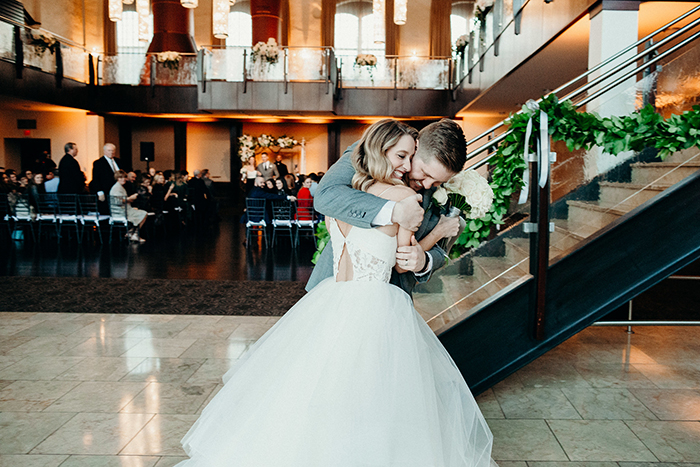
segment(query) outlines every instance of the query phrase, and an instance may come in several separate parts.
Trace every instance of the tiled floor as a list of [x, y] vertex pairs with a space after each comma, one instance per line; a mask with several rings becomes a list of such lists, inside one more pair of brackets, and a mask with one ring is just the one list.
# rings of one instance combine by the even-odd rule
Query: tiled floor
[[[48, 314], [0, 313], [0, 467], [139, 466], [172, 466], [184, 458], [179, 441], [205, 405], [221, 387], [221, 376], [277, 318], [213, 316]], [[590, 327], [477, 398], [495, 436], [493, 456], [501, 467], [700, 467], [700, 327], [635, 328], [635, 334], [627, 335], [622, 328]]]

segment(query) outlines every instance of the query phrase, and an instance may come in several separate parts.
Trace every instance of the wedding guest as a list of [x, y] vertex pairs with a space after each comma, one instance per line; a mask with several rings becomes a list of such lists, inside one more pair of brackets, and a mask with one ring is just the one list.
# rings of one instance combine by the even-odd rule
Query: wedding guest
[[261, 173], [261, 174], [264, 179], [277, 178], [279, 177], [279, 173], [275, 165], [269, 161], [269, 156], [268, 152], [263, 152], [261, 155], [262, 162], [257, 167], [257, 171]]
[[279, 154], [276, 156], [276, 160], [275, 165], [277, 169], [279, 174], [279, 178], [282, 178], [288, 174], [289, 174], [289, 171], [287, 165], [282, 162], [282, 156], [283, 155]]
[[152, 196], [151, 177], [147, 174], [141, 174], [137, 180], [137, 197], [132, 204], [133, 207], [147, 212], [151, 212], [151, 194]]
[[179, 221], [182, 225], [186, 225], [186, 220], [188, 213], [187, 209], [188, 193], [188, 187], [186, 181], [186, 171], [173, 172], [173, 181], [169, 182], [166, 194], [164, 198], [165, 202], [165, 207], [168, 212], [177, 214]]
[[136, 172], [130, 170], [127, 174], [127, 178], [124, 187], [127, 192], [130, 196], [136, 193], [137, 191], [137, 186], [136, 182], [137, 176]]
[[45, 180], [44, 185], [47, 193], [56, 193], [60, 182], [60, 178], [59, 178], [55, 169], [52, 169], [47, 172], [45, 176]]
[[261, 175], [258, 171], [255, 164], [255, 156], [250, 156], [247, 163], [242, 167], [241, 172], [242, 176], [241, 181], [245, 183], [245, 189], [247, 195], [254, 186], [256, 177]]
[[[306, 208], [313, 207], [313, 197], [310, 191], [311, 186], [313, 181], [310, 177], [306, 177], [303, 182], [302, 186], [299, 190], [297, 197], [297, 204], [299, 207]], [[311, 214], [302, 213], [297, 215], [297, 220], [311, 220]]]
[[265, 187], [268, 192], [272, 193], [276, 193], [275, 180], [271, 178], [265, 181]]
[[78, 153], [78, 146], [74, 143], [70, 142], [65, 144], [64, 148], [65, 152], [59, 163], [60, 182], [58, 188], [58, 193], [63, 194], [82, 194], [85, 190], [84, 175], [81, 170], [78, 162], [75, 158]]
[[290, 174], [288, 174], [284, 177], [285, 185], [285, 191], [286, 191], [288, 195], [296, 195], [298, 191], [296, 187], [294, 175]]
[[46, 191], [43, 180], [43, 173], [37, 173], [29, 184], [27, 190], [28, 196], [29, 194], [30, 205], [36, 209], [38, 209], [38, 202], [39, 196], [46, 193]]
[[127, 180], [127, 173], [120, 169], [115, 172], [114, 176], [116, 181], [110, 191], [112, 207], [112, 213], [117, 212], [122, 209], [126, 208], [126, 215], [128, 222], [136, 227], [131, 228], [127, 233], [127, 237], [132, 241], [140, 243], [145, 243], [145, 239], [141, 238], [139, 234], [139, 229], [145, 224], [147, 217], [146, 211], [135, 208], [130, 205], [138, 198], [138, 194], [127, 195], [127, 192], [124, 186]]

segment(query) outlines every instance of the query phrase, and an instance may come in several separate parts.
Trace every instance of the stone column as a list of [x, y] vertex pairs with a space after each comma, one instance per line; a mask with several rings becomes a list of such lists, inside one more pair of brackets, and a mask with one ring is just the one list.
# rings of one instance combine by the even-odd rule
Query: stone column
[[[631, 0], [600, 0], [590, 11], [590, 27], [588, 67], [592, 68], [638, 40], [638, 19], [639, 1]], [[595, 112], [602, 116], [627, 115], [634, 111], [636, 106], [636, 76], [629, 79], [586, 105], [586, 111]], [[632, 153], [626, 153], [615, 156], [605, 154], [598, 148], [594, 148], [588, 156], [585, 164], [586, 178], [589, 180], [608, 171], [633, 155]], [[588, 80], [592, 80], [636, 54], [635, 48], [591, 75]], [[595, 92], [614, 80], [606, 80], [588, 92]], [[630, 66], [627, 70], [631, 71], [634, 66]]]
[[253, 45], [259, 42], [266, 42], [271, 36], [279, 43], [280, 15], [281, 5], [280, 0], [251, 0], [252, 34], [252, 39]]
[[191, 34], [193, 22], [192, 18], [193, 12], [189, 9], [185, 8], [181, 5], [179, 0], [152, 0], [152, 6], [154, 26], [154, 35], [151, 43], [148, 49], [148, 53], [155, 53], [169, 51], [173, 51], [183, 53], [192, 53], [196, 52], [196, 46]]

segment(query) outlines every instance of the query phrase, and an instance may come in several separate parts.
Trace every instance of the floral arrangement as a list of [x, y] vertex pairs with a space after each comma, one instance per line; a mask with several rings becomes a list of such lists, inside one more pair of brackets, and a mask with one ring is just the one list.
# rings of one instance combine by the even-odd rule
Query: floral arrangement
[[433, 195], [433, 199], [436, 204], [442, 208], [448, 207], [448, 205], [457, 207], [468, 219], [478, 219], [484, 217], [492, 207], [494, 195], [493, 190], [486, 179], [474, 170], [464, 170], [453, 177], [446, 183], [435, 191]]
[[459, 36], [456, 41], [454, 47], [456, 53], [460, 55], [464, 53], [465, 49], [468, 44], [468, 38], [467, 34], [462, 34], [464, 35]]
[[156, 55], [156, 60], [161, 63], [166, 67], [172, 70], [177, 69], [179, 65], [181, 55], [177, 52], [171, 51], [167, 51], [165, 52], [161, 52]]
[[291, 137], [286, 137], [288, 136], [284, 135], [278, 138], [277, 139], [277, 145], [281, 148], [292, 148], [298, 145], [298, 141]]
[[43, 55], [47, 49], [50, 53], [54, 53], [54, 49], [57, 43], [56, 39], [50, 33], [46, 32], [42, 32], [38, 30], [33, 29], [29, 29], [28, 39], [30, 44], [36, 48], [37, 54]]
[[241, 158], [242, 162], [247, 164], [248, 158], [255, 155], [255, 149], [257, 142], [252, 136], [248, 135], [243, 135], [238, 138], [239, 148], [238, 154]]
[[481, 24], [485, 24], [485, 20], [486, 16], [493, 7], [494, 5], [494, 0], [477, 0], [474, 5], [474, 15], [476, 20]]
[[377, 63], [377, 59], [375, 55], [371, 54], [358, 54], [355, 60], [355, 64], [358, 66], [364, 66], [375, 67]]
[[293, 138], [285, 135], [278, 137], [266, 134], [263, 134], [257, 137], [244, 134], [238, 138], [239, 149], [238, 153], [243, 163], [245, 164], [250, 156], [254, 156], [257, 149], [278, 147], [281, 149], [291, 149], [299, 145], [299, 141]]
[[253, 62], [257, 61], [258, 59], [269, 64], [274, 64], [278, 62], [279, 56], [279, 49], [276, 42], [275, 38], [269, 38], [267, 43], [261, 41], [257, 43], [253, 46], [252, 51], [251, 57]]

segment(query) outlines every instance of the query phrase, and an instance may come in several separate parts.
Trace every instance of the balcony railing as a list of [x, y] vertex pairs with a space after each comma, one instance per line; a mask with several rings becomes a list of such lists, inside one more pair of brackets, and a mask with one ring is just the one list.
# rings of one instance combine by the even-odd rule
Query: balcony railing
[[342, 86], [346, 88], [368, 88], [423, 89], [452, 89], [454, 60], [449, 57], [395, 56], [377, 57], [377, 62], [375, 66], [359, 65], [355, 64], [355, 55], [342, 55], [337, 57]]
[[60, 78], [66, 77], [81, 82], [88, 83], [90, 78], [90, 55], [85, 48], [66, 39], [41, 29], [30, 28], [3, 18], [0, 22], [0, 60], [7, 61], [36, 69], [56, 75]]
[[152, 85], [177, 86], [196, 85], [198, 80], [197, 74], [198, 66], [198, 53], [178, 53], [176, 59], [166, 60], [162, 54], [150, 53], [127, 52], [113, 55], [103, 55], [98, 58], [98, 68], [99, 84], [104, 85], [118, 84], [127, 85]]

